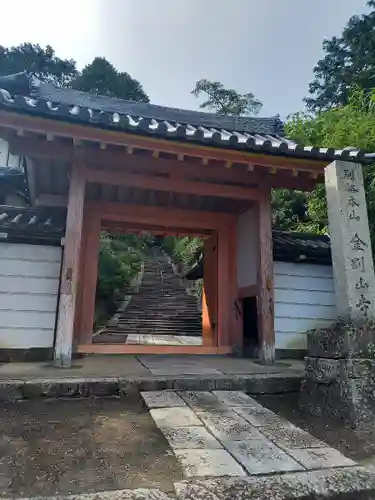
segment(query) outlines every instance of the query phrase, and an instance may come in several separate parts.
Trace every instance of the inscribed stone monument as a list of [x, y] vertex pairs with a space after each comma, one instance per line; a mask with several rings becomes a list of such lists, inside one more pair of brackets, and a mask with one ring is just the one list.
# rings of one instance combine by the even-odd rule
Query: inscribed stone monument
[[308, 356], [306, 360], [305, 376], [300, 399], [300, 404], [302, 408], [317, 416], [323, 415], [337, 417], [347, 421], [356, 427], [373, 422], [375, 409], [375, 362], [371, 354], [370, 346], [374, 346], [375, 304], [375, 280], [362, 169], [361, 165], [342, 161], [335, 161], [326, 167], [325, 173], [333, 271], [335, 288], [336, 303], [339, 322], [331, 327], [308, 332]]
[[340, 317], [361, 318], [375, 318], [375, 279], [368, 222], [366, 199], [361, 165], [347, 162], [335, 161], [326, 167], [325, 174], [331, 246], [337, 310]]

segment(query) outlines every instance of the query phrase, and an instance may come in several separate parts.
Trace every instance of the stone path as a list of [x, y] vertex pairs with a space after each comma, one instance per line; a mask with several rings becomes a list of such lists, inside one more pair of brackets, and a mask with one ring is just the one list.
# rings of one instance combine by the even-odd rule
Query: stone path
[[336, 450], [285, 420], [240, 391], [215, 391], [211, 392], [175, 391], [142, 392], [142, 396], [156, 424], [164, 434], [180, 463], [186, 478], [228, 476], [243, 477], [355, 466], [357, 464]]

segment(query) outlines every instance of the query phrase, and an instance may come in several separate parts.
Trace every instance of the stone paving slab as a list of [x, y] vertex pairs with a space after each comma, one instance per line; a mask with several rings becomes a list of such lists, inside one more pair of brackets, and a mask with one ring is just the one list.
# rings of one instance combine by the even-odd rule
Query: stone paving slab
[[289, 449], [288, 452], [292, 457], [303, 465], [307, 469], [322, 469], [331, 467], [335, 467], [356, 466], [355, 462], [349, 459], [333, 448], [325, 447], [326, 448], [303, 449]]
[[197, 412], [198, 416], [215, 437], [216, 437], [221, 441], [240, 441], [248, 439], [264, 439], [264, 436], [253, 426], [235, 413], [229, 410], [225, 413]]
[[361, 467], [324, 470], [293, 473], [287, 473], [280, 475], [227, 478], [215, 478], [203, 480], [185, 481], [174, 484], [178, 499], [189, 500], [295, 500], [321, 500], [325, 499], [368, 500], [375, 498], [375, 474]]
[[221, 401], [230, 407], [244, 407], [263, 408], [263, 406], [252, 398], [245, 394], [241, 391], [213, 391], [213, 394]]
[[191, 409], [187, 408], [176, 407], [172, 408], [167, 408], [150, 409], [150, 413], [157, 426], [162, 429], [167, 428], [174, 428], [194, 426], [202, 426], [202, 423], [193, 412]]
[[232, 407], [233, 411], [243, 418], [252, 425], [256, 427], [273, 426], [281, 426], [285, 420], [270, 410], [264, 407]]
[[250, 475], [277, 473], [304, 470], [304, 467], [297, 462], [273, 443], [266, 439], [252, 439], [254, 440], [234, 441], [227, 444], [227, 449], [242, 465]]
[[[205, 391], [160, 391], [153, 394], [147, 393], [144, 398], [150, 409], [151, 415], [168, 440], [175, 454], [179, 459], [187, 477], [196, 476], [236, 475], [240, 469], [250, 475], [277, 474], [300, 470], [346, 467], [357, 465], [338, 452], [255, 401], [240, 391], [214, 391], [214, 393]], [[179, 398], [189, 406], [156, 408], [152, 405], [169, 405], [170, 402], [179, 401]], [[237, 467], [233, 468], [233, 460]]]
[[172, 449], [221, 449], [222, 445], [216, 440], [212, 434], [207, 431], [204, 427], [194, 426], [189, 427], [183, 427], [172, 429], [163, 429], [163, 432], [169, 443]]
[[210, 392], [202, 391], [185, 391], [179, 393], [182, 399], [195, 411], [203, 411], [207, 410], [214, 411], [227, 411], [228, 409], [227, 405], [222, 401], [219, 400], [214, 393]]
[[61, 495], [49, 497], [34, 497], [18, 499], [19, 500], [171, 500], [175, 499], [175, 495], [171, 496], [157, 489], [136, 489], [132, 490], [127, 490], [102, 491], [88, 494]]
[[205, 450], [175, 450], [175, 453], [181, 464], [186, 477], [208, 476], [246, 476], [246, 473], [234, 458], [225, 450], [213, 450], [207, 449]]
[[151, 409], [155, 408], [176, 407], [184, 407], [187, 405], [176, 392], [167, 390], [165, 391], [152, 391], [142, 392], [141, 395], [145, 402], [147, 406]]
[[264, 435], [278, 446], [286, 450], [291, 449], [319, 448], [328, 446], [324, 442], [319, 440], [303, 430], [289, 423], [286, 425], [266, 427], [262, 427], [261, 431]]

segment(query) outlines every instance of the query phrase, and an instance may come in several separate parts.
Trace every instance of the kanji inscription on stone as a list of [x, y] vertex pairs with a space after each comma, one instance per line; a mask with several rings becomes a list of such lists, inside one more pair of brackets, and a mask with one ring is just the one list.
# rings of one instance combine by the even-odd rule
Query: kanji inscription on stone
[[339, 316], [349, 316], [353, 318], [363, 317], [361, 318], [375, 317], [375, 280], [365, 194], [363, 182], [362, 165], [350, 162], [336, 161], [325, 168], [326, 187], [329, 222], [336, 301]]

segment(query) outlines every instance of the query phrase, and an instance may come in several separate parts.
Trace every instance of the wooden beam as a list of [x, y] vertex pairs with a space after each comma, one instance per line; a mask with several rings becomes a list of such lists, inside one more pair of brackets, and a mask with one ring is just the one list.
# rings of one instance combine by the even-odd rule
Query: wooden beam
[[207, 196], [211, 196], [242, 200], [256, 200], [258, 195], [257, 189], [238, 186], [189, 181], [181, 179], [171, 179], [127, 173], [91, 169], [87, 169], [86, 174], [86, 181], [93, 183], [117, 186], [122, 186], [153, 190]]
[[152, 234], [166, 236], [178, 236], [203, 237], [208, 235], [213, 232], [210, 230], [199, 230], [192, 229], [171, 227], [165, 228], [166, 227], [160, 228], [160, 226], [153, 226], [142, 224], [136, 224], [124, 223], [113, 221], [104, 220], [101, 225], [102, 229], [108, 232], [117, 232], [123, 234], [138, 234], [142, 231], [146, 231]]
[[79, 273], [79, 263], [83, 215], [84, 198], [85, 192], [84, 166], [78, 157], [72, 167], [72, 173], [69, 192], [66, 224], [65, 241], [61, 274], [60, 288], [56, 335], [54, 351], [54, 362], [56, 367], [67, 368], [71, 367], [71, 360], [75, 311]]
[[172, 210], [168, 208], [152, 206], [105, 202], [91, 202], [86, 204], [91, 213], [96, 214], [103, 220], [126, 222], [132, 224], [136, 224], [156, 226], [160, 228], [165, 227], [170, 227], [187, 229], [191, 228], [197, 231], [206, 229], [210, 230], [214, 230], [223, 225], [232, 223], [236, 220], [234, 215], [223, 213], [198, 211], [172, 208]]
[[61, 195], [47, 194], [40, 194], [35, 200], [35, 205], [38, 206], [59, 207], [66, 207], [68, 201], [66, 197]]
[[87, 125], [74, 124], [62, 121], [5, 111], [0, 111], [0, 126], [20, 130], [28, 130], [43, 134], [51, 133], [63, 137], [73, 137], [77, 140], [95, 142], [105, 142], [109, 144], [128, 146], [154, 151], [166, 152], [178, 155], [184, 154], [196, 157], [207, 158], [211, 160], [228, 161], [265, 166], [276, 166], [289, 169], [293, 168], [302, 170], [323, 172], [327, 162], [305, 159], [280, 157], [266, 154], [246, 152], [182, 142], [131, 134], [121, 131], [109, 130]]
[[159, 354], [163, 355], [170, 354], [183, 354], [206, 355], [210, 354], [223, 355], [231, 353], [231, 346], [210, 346], [176, 345], [142, 345], [120, 344], [105, 344], [93, 343], [91, 344], [80, 344], [76, 346], [76, 353], [97, 354]]
[[238, 298], [240, 299], [252, 297], [256, 297], [258, 292], [258, 290], [257, 285], [249, 285], [251, 286], [242, 287], [238, 288]]
[[264, 185], [260, 187], [260, 198], [258, 204], [258, 229], [259, 233], [258, 264], [257, 268], [258, 280], [257, 284], [258, 296], [258, 330], [260, 342], [260, 356], [262, 361], [266, 364], [273, 364], [275, 361], [275, 343], [274, 320], [274, 285], [273, 281], [274, 277], [273, 264], [272, 221], [271, 198], [271, 191], [268, 185]]
[[[105, 166], [104, 170], [117, 169], [132, 173], [144, 172], [166, 174], [179, 178], [187, 177], [193, 180], [215, 180], [223, 182], [231, 182], [240, 184], [244, 186], [257, 184], [267, 175], [265, 171], [255, 172], [253, 164], [245, 169], [235, 168], [228, 169], [224, 160], [222, 167], [213, 164], [206, 166], [171, 159], [155, 158], [142, 155], [129, 154], [124, 147], [124, 152], [113, 151], [108, 148], [106, 150], [89, 148], [84, 148], [83, 152], [86, 165], [98, 167]], [[52, 143], [42, 140], [28, 137], [22, 138], [14, 136], [9, 138], [10, 153], [38, 158], [55, 158], [68, 163], [72, 161], [74, 151], [73, 147], [58, 141]], [[312, 172], [311, 177], [301, 175], [297, 178], [290, 176], [284, 170], [268, 177], [272, 187], [277, 187], [307, 191], [311, 191], [319, 181], [317, 172]]]

